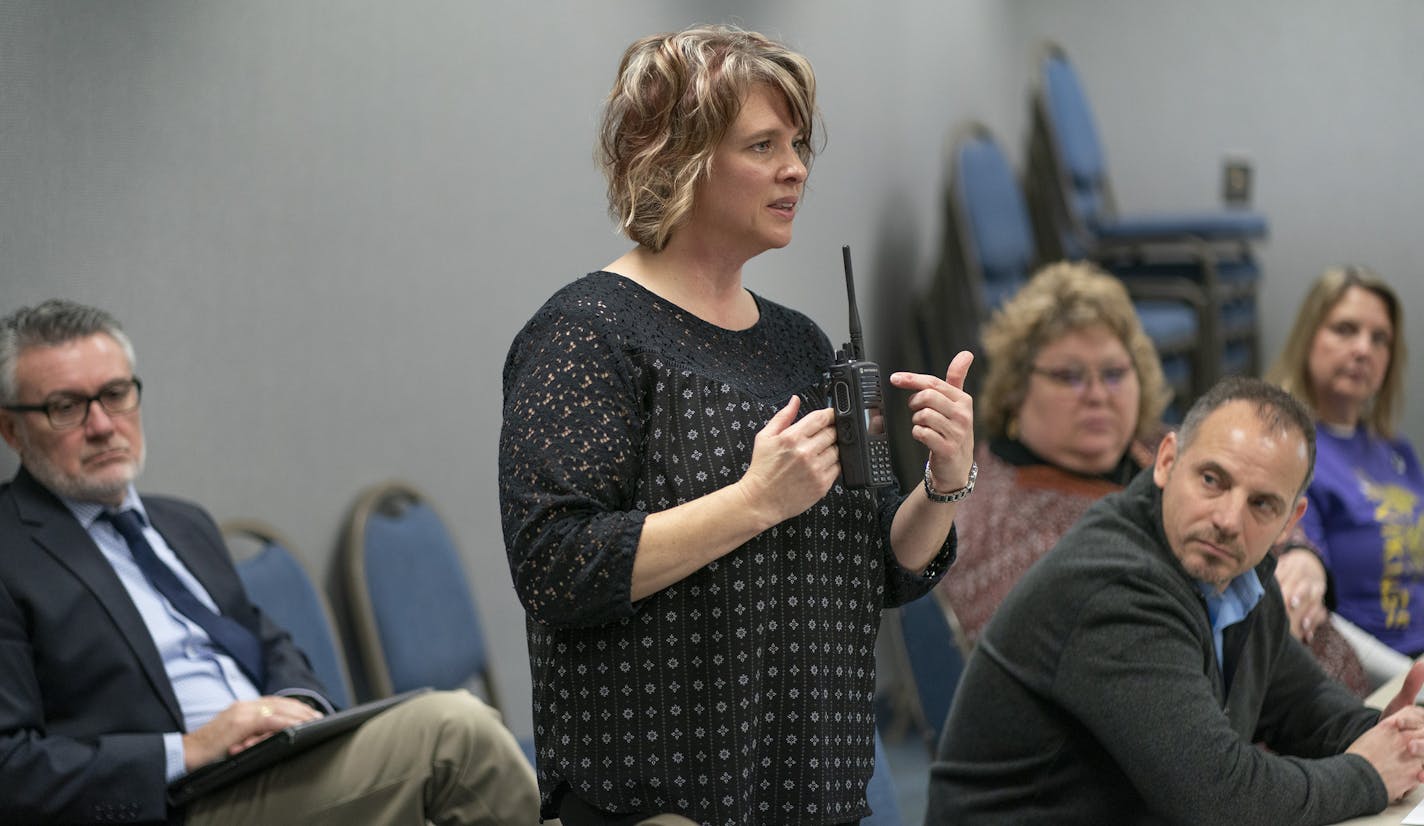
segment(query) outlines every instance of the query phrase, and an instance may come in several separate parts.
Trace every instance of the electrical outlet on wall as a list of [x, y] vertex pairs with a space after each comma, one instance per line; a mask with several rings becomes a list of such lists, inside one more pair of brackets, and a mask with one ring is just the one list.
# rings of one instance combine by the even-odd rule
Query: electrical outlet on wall
[[1242, 153], [1227, 153], [1223, 159], [1222, 190], [1222, 199], [1228, 206], [1248, 206], [1251, 200], [1253, 172], [1250, 157]]

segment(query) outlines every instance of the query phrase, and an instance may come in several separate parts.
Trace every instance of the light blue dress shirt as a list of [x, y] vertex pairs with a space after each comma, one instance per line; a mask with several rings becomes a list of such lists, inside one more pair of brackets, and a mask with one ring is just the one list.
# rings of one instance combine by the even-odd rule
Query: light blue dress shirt
[[1213, 633], [1213, 640], [1218, 667], [1224, 674], [1223, 655], [1223, 633], [1224, 629], [1243, 620], [1263, 597], [1264, 590], [1254, 569], [1250, 569], [1232, 580], [1224, 590], [1218, 594], [1215, 586], [1198, 581], [1197, 586], [1205, 598]]
[[[205, 631], [171, 606], [142, 573], [127, 544], [111, 523], [100, 518], [106, 507], [97, 503], [81, 502], [61, 497], [115, 570], [151, 634], [182, 711], [186, 730], [192, 732], [236, 701], [256, 699], [262, 694], [231, 657], [216, 649]], [[152, 526], [137, 494], [131, 486], [119, 510], [132, 508], [140, 514], [145, 536], [160, 560], [166, 564], [203, 604], [220, 614], [217, 605]], [[164, 734], [167, 778], [171, 781], [185, 773], [181, 731]]]

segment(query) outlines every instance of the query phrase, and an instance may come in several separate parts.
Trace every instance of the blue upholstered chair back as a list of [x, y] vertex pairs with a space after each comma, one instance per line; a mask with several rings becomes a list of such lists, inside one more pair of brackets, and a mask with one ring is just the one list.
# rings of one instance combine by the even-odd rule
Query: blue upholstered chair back
[[874, 772], [867, 786], [866, 797], [873, 814], [869, 817], [862, 819], [861, 826], [905, 826], [898, 803], [898, 795], [892, 772], [879, 732], [877, 731], [874, 738], [875, 758]]
[[899, 631], [910, 668], [926, 740], [932, 750], [937, 745], [964, 667], [964, 658], [956, 631], [948, 613], [935, 596], [932, 594], [899, 607]]
[[498, 708], [489, 669], [488, 652], [476, 604], [455, 543], [442, 520], [421, 494], [406, 484], [390, 483], [365, 492], [354, 509], [343, 553], [348, 595], [363, 665], [370, 690], [379, 697], [427, 685], [440, 689], [470, 687]]
[[1162, 212], [1122, 215], [1115, 204], [1105, 155], [1085, 89], [1062, 47], [1049, 41], [1043, 45], [1034, 105], [1034, 139], [1048, 142], [1038, 160], [1046, 166], [1040, 173], [1056, 179], [1054, 189], [1073, 226], [1061, 231], [1064, 257], [1077, 258], [1095, 251], [1091, 248], [1102, 241], [1136, 243], [1168, 241], [1189, 237], [1202, 241], [1250, 242], [1266, 237], [1269, 223], [1262, 214], [1241, 208]]
[[954, 148], [951, 173], [956, 210], [965, 232], [962, 242], [972, 271], [976, 262], [980, 274], [981, 318], [985, 318], [1018, 290], [1027, 279], [1034, 262], [1036, 251], [1028, 209], [1018, 182], [1006, 157], [987, 129], [979, 124], [971, 124]]
[[237, 571], [251, 600], [276, 623], [288, 631], [299, 648], [306, 654], [314, 672], [326, 688], [326, 697], [339, 707], [351, 706], [351, 692], [338, 641], [324, 600], [305, 569], [288, 549], [287, 544], [268, 528], [252, 522], [234, 522], [223, 525], [223, 532], [230, 542], [249, 541], [258, 546], [256, 553], [244, 556], [235, 554]]
[[1260, 273], [1251, 245], [1267, 236], [1268, 223], [1262, 214], [1241, 208], [1123, 214], [1117, 210], [1105, 156], [1085, 89], [1061, 45], [1044, 43], [1039, 59], [1030, 150], [1031, 182], [1040, 242], [1053, 255], [1069, 258], [1095, 257], [1126, 282], [1137, 299], [1159, 299], [1155, 307], [1175, 316], [1180, 312], [1168, 302], [1189, 301], [1199, 309], [1196, 326], [1177, 322], [1172, 330], [1153, 315], [1156, 309], [1139, 304], [1139, 313], [1160, 349], [1167, 340], [1171, 349], [1188, 350], [1187, 341], [1195, 341], [1196, 367], [1190, 382], [1196, 394], [1205, 391], [1220, 375], [1257, 372], [1259, 362], [1256, 296]]
[[[1049, 47], [1042, 66], [1042, 79], [1047, 108], [1057, 140], [1067, 182], [1069, 206], [1077, 214], [1077, 218], [1089, 227], [1096, 227], [1105, 212], [1112, 212], [1107, 189], [1107, 169], [1092, 111], [1076, 72], [1060, 49]], [[1078, 257], [1084, 250], [1076, 250], [1072, 257]]]

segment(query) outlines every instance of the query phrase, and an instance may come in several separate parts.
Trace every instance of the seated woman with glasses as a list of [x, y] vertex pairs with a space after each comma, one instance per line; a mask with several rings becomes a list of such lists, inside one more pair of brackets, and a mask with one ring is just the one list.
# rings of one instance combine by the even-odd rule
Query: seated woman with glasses
[[[1142, 469], [1152, 464], [1156, 445], [1164, 431], [1159, 418], [1170, 397], [1155, 350], [1143, 331], [1122, 282], [1087, 263], [1059, 263], [1046, 266], [996, 313], [984, 331], [984, 350], [990, 364], [977, 402], [982, 433], [976, 449], [981, 500], [958, 515], [959, 557], [953, 573], [937, 590], [953, 609], [968, 642], [973, 643], [998, 606], [1028, 568], [1047, 552], [1088, 507], [1102, 497], [1124, 487]], [[1327, 672], [1359, 694], [1366, 693], [1363, 673], [1348, 644], [1323, 621], [1309, 624], [1304, 613], [1292, 630], [1310, 645]], [[1289, 538], [1281, 557], [1312, 553], [1302, 535]]]
[[1355, 646], [1373, 681], [1382, 682], [1408, 667], [1408, 659], [1424, 654], [1424, 477], [1412, 446], [1395, 432], [1405, 366], [1402, 305], [1392, 288], [1377, 275], [1361, 266], [1328, 270], [1314, 284], [1269, 378], [1310, 404], [1317, 415], [1317, 464], [1301, 526], [1321, 552], [1321, 561], [1306, 573], [1323, 588], [1328, 568], [1339, 600], [1334, 623]]

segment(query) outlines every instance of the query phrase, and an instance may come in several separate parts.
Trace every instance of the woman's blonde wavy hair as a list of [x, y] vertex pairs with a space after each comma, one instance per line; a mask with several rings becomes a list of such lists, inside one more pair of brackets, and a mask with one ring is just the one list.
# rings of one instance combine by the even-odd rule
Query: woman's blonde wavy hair
[[1375, 272], [1359, 265], [1330, 268], [1318, 278], [1306, 296], [1280, 355], [1267, 375], [1268, 379], [1316, 409], [1317, 403], [1309, 369], [1309, 357], [1315, 337], [1333, 308], [1351, 287], [1358, 287], [1377, 295], [1386, 305], [1393, 331], [1389, 361], [1381, 387], [1362, 417], [1368, 428], [1387, 439], [1393, 437], [1395, 420], [1403, 397], [1402, 379], [1405, 369], [1407, 354], [1404, 338], [1402, 305], [1393, 289]]
[[1131, 359], [1141, 388], [1134, 437], [1143, 441], [1160, 432], [1160, 417], [1173, 395], [1164, 378], [1158, 354], [1141, 325], [1127, 291], [1119, 280], [1090, 264], [1061, 262], [1044, 266], [1018, 292], [996, 311], [983, 332], [983, 346], [990, 365], [976, 405], [987, 438], [1006, 437], [1010, 426], [1024, 400], [1034, 363], [1040, 349], [1071, 332], [1101, 325], [1107, 328], [1122, 342]]
[[698, 183], [708, 174], [714, 150], [738, 115], [747, 90], [762, 83], [782, 93], [797, 124], [804, 130], [802, 160], [809, 169], [813, 154], [813, 125], [816, 119], [814, 74], [807, 58], [764, 36], [729, 25], [699, 27], [639, 39], [626, 50], [604, 109], [596, 158], [608, 182], [609, 211], [630, 239], [654, 251], [661, 251], [692, 207]]

